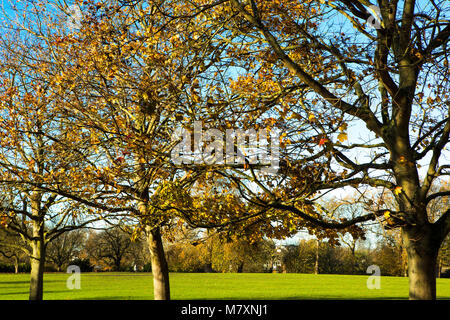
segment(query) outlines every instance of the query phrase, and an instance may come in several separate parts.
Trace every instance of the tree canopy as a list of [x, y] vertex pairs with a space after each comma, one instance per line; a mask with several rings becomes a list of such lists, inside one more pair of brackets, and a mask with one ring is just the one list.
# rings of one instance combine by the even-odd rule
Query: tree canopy
[[[400, 228], [409, 259], [410, 298], [431, 299], [436, 297], [434, 273], [439, 248], [450, 230], [450, 207], [433, 213], [433, 203], [450, 197], [449, 188], [436, 189], [434, 185], [446, 182], [450, 167], [446, 161], [450, 133], [448, 44], [450, 37], [449, 5], [446, 1], [382, 0], [376, 2], [353, 0], [268, 1], [264, 0], [124, 1], [75, 1], [70, 8], [59, 2], [29, 3], [28, 24], [14, 24], [3, 38], [4, 55], [1, 62], [4, 86], [4, 148], [0, 159], [10, 167], [8, 151], [35, 135], [33, 147], [52, 146], [54, 171], [39, 164], [46, 152], [39, 150], [32, 163], [29, 158], [33, 148], [19, 152], [28, 167], [15, 167], [3, 176], [6, 183], [10, 174], [21, 170], [36, 194], [46, 193], [80, 204], [101, 215], [105, 212], [122, 214], [139, 222], [137, 231], [146, 231], [151, 252], [157, 298], [169, 299], [168, 271], [160, 233], [179, 223], [197, 227], [216, 228], [231, 233], [252, 234], [254, 240], [266, 236], [283, 238], [305, 228], [318, 237], [337, 243], [340, 235], [349, 232], [355, 239], [363, 236], [362, 222], [376, 220], [391, 228]], [[336, 191], [345, 192], [354, 187], [361, 195], [357, 212], [349, 216], [324, 206], [319, 200]], [[194, 161], [180, 161], [173, 156], [180, 142], [177, 130], [187, 132], [183, 152], [191, 148], [201, 156]], [[204, 162], [209, 155], [216, 159], [229, 152], [238, 154], [233, 161]], [[269, 147], [276, 158], [270, 173], [264, 160]], [[51, 7], [58, 13], [44, 22], [41, 18]], [[51, 123], [49, 138], [41, 134], [43, 123]], [[36, 55], [28, 55], [24, 49], [28, 43], [34, 44]], [[68, 16], [78, 21], [64, 24]], [[392, 201], [386, 201], [385, 193], [390, 193]], [[14, 41], [23, 44], [19, 51]], [[14, 202], [20, 199], [10, 192]], [[268, 142], [268, 135], [277, 137]]]

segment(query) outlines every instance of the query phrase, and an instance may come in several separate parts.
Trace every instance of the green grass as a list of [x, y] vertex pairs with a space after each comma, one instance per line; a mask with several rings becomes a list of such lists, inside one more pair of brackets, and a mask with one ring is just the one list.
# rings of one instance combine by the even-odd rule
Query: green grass
[[[368, 276], [293, 274], [232, 274], [170, 273], [172, 299], [183, 300], [198, 299], [202, 300], [215, 299], [274, 299], [278, 300], [297, 299], [408, 299], [408, 279], [397, 277], [381, 277], [381, 288], [369, 290], [366, 285]], [[44, 300], [102, 299], [153, 299], [152, 288], [152, 276], [148, 273], [85, 273], [81, 275], [81, 290], [69, 290], [66, 286], [66, 281], [70, 275], [61, 273], [49, 273], [44, 275]], [[29, 274], [0, 274], [0, 300], [13, 300], [28, 299]], [[437, 279], [437, 291], [439, 299], [450, 299], [450, 279]]]

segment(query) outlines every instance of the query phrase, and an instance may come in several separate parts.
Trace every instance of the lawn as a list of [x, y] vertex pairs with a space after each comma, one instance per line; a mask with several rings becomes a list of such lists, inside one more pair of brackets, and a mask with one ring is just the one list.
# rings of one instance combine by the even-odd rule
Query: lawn
[[[202, 300], [213, 299], [274, 299], [278, 300], [297, 299], [406, 299], [408, 295], [408, 279], [397, 277], [381, 277], [381, 288], [369, 290], [366, 285], [368, 276], [293, 274], [238, 274], [170, 273], [172, 299], [183, 300], [198, 299]], [[68, 290], [65, 284], [70, 274], [58, 273], [49, 273], [44, 275], [44, 299], [49, 300], [96, 299], [152, 299], [152, 276], [148, 273], [87, 273], [81, 274], [81, 289]], [[28, 299], [29, 274], [0, 274], [0, 300], [7, 300]], [[450, 279], [437, 279], [437, 291], [439, 299], [450, 299]]]

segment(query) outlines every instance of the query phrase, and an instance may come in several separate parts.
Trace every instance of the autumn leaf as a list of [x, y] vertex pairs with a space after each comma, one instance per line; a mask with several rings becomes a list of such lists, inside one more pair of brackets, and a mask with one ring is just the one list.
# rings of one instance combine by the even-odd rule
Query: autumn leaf
[[402, 191], [402, 187], [401, 186], [397, 186], [394, 190], [394, 194], [399, 195]]
[[322, 138], [320, 139], [318, 144], [320, 145], [318, 146], [322, 146], [326, 144], [324, 143], [328, 142], [328, 139], [327, 138]]
[[341, 132], [338, 136], [339, 137], [337, 137], [340, 142], [343, 142], [347, 140], [347, 134], [345, 132]]
[[346, 123], [344, 123], [340, 125], [339, 129], [341, 132], [345, 132], [347, 130], [348, 124]]

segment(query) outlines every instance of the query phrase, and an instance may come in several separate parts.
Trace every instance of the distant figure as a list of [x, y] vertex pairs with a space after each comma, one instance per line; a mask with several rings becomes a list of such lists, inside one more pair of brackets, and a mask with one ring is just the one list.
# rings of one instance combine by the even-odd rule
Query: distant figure
[[134, 272], [137, 272], [137, 266], [135, 263], [133, 268]]

